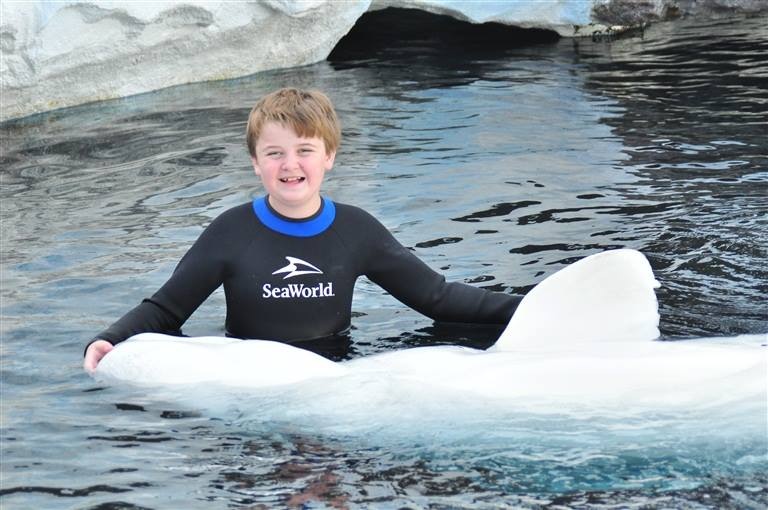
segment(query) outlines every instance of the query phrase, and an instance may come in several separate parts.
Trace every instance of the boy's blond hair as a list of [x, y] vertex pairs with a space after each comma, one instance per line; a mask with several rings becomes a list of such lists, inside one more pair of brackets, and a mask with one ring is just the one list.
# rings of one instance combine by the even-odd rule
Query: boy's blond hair
[[328, 153], [335, 152], [340, 144], [341, 134], [340, 124], [332, 103], [326, 95], [316, 90], [304, 90], [293, 88], [282, 88], [262, 97], [253, 108], [249, 116], [246, 133], [248, 150], [252, 157], [256, 158], [256, 145], [264, 125], [268, 122], [276, 122], [292, 129], [299, 137], [318, 137], [324, 141], [325, 148]]

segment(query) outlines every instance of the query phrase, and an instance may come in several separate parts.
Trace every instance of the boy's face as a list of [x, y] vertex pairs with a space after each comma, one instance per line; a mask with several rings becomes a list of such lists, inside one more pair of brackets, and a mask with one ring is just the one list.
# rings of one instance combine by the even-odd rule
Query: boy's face
[[276, 211], [285, 216], [295, 218], [305, 218], [317, 212], [321, 204], [320, 187], [326, 171], [330, 170], [334, 164], [335, 153], [327, 153], [322, 139], [316, 137], [310, 138], [299, 137], [291, 128], [275, 122], [268, 122], [263, 127], [256, 145], [256, 156], [251, 159], [255, 172], [260, 177], [269, 197], [269, 203]]

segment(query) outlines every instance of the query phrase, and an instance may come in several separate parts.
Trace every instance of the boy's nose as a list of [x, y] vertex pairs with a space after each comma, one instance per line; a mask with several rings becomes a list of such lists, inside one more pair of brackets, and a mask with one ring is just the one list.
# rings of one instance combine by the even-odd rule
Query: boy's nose
[[292, 154], [286, 154], [286, 155], [283, 161], [283, 168], [290, 170], [298, 167], [298, 158], [296, 155]]

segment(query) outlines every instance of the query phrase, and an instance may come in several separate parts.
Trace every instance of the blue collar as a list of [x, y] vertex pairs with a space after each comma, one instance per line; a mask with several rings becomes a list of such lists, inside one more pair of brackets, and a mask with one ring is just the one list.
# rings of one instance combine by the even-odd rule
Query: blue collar
[[318, 213], [309, 218], [296, 220], [283, 217], [274, 211], [267, 203], [267, 197], [261, 197], [253, 200], [253, 210], [260, 221], [266, 226], [272, 230], [283, 234], [295, 237], [309, 237], [317, 235], [328, 229], [335, 219], [335, 205], [331, 200], [321, 197], [322, 202], [321, 207]]

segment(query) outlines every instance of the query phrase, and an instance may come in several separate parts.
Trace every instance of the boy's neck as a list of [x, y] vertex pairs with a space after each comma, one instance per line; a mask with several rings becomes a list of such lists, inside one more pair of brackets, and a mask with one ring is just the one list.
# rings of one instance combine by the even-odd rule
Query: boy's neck
[[292, 219], [302, 219], [309, 218], [316, 214], [321, 209], [322, 201], [319, 194], [309, 201], [299, 205], [294, 206], [290, 204], [285, 204], [275, 200], [271, 195], [267, 195], [267, 201], [270, 207], [281, 216]]

